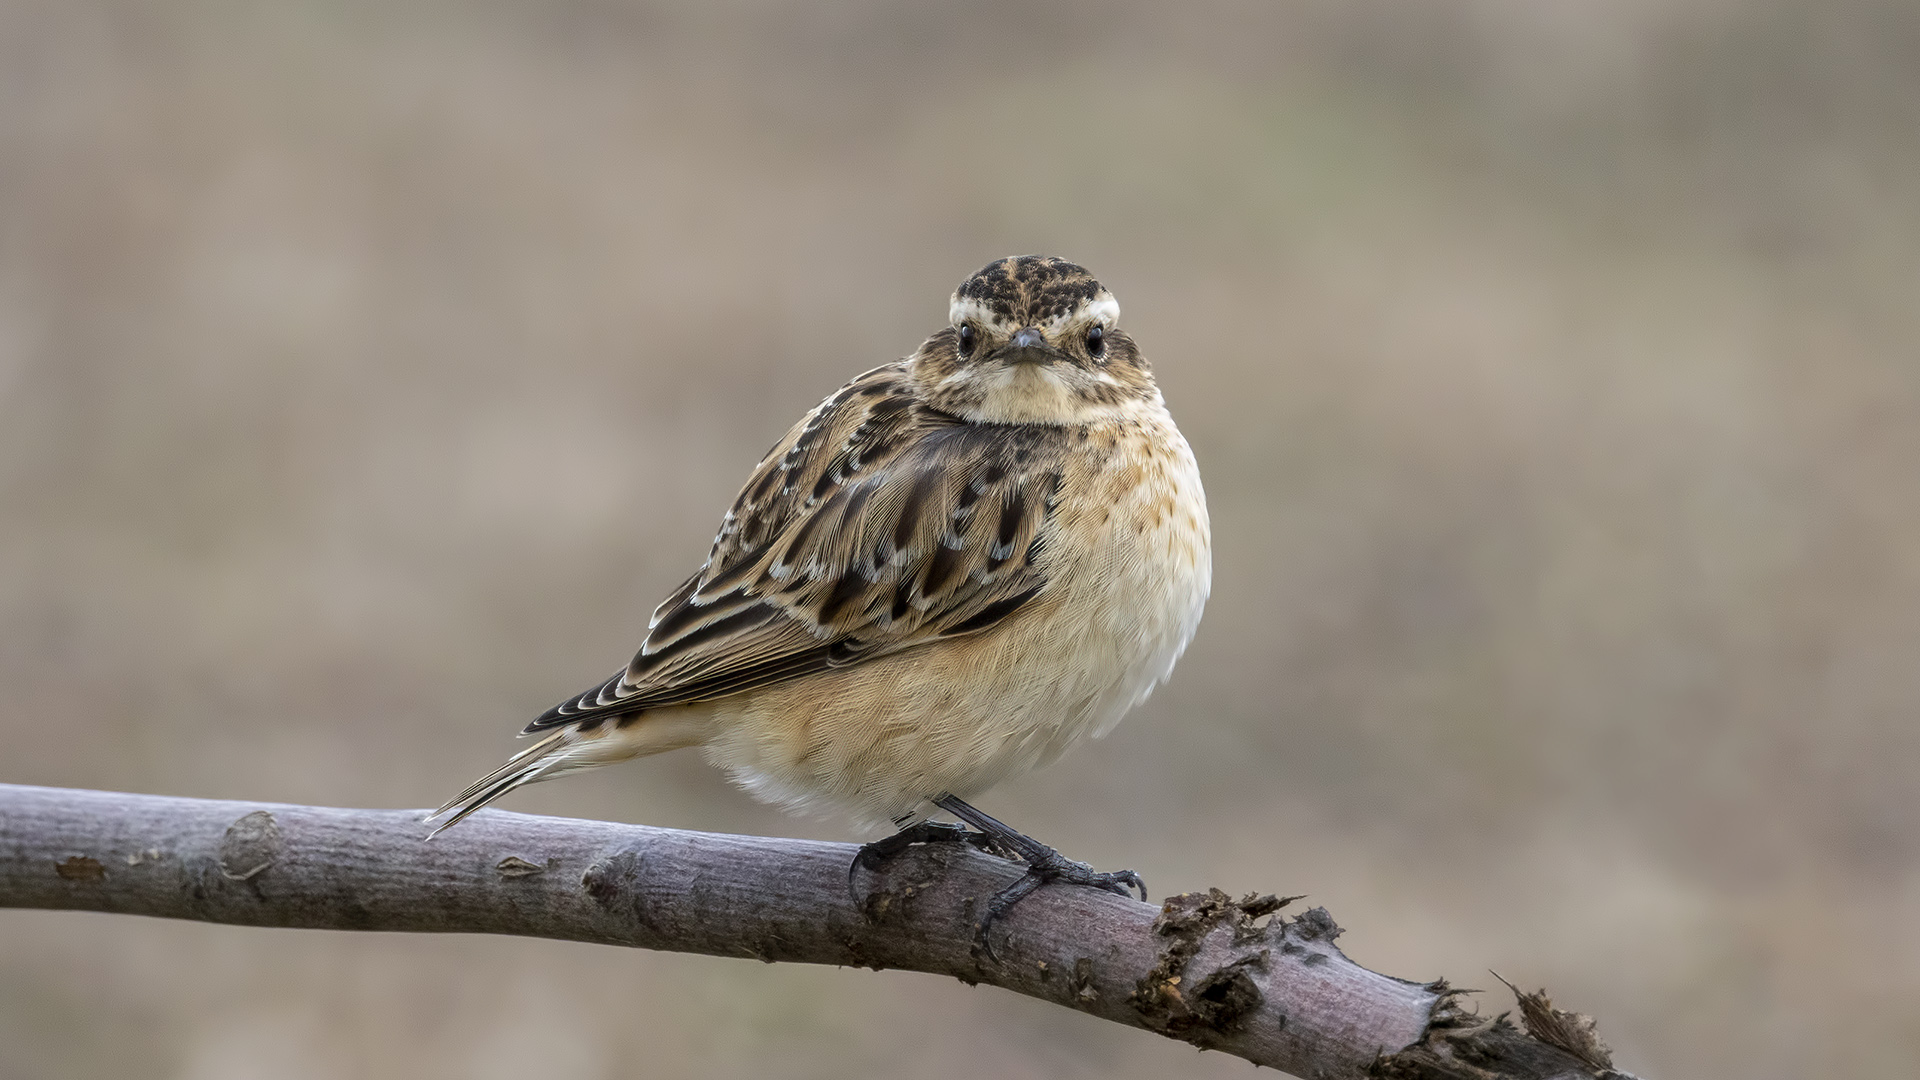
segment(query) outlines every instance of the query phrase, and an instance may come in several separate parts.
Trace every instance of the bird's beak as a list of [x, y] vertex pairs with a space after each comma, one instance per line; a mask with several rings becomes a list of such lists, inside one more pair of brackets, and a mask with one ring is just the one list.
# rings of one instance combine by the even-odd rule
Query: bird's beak
[[1059, 351], [1047, 343], [1040, 330], [1034, 327], [1027, 327], [1016, 332], [1010, 341], [997, 352], [996, 358], [1005, 363], [1013, 364], [1017, 363], [1048, 364], [1063, 356]]

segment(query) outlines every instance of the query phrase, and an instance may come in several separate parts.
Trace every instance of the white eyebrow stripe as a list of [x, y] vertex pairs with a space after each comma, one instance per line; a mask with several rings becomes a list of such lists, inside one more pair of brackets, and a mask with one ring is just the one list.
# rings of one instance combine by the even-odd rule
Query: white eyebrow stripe
[[[1076, 307], [1050, 321], [1049, 328], [1055, 328], [1074, 319], [1087, 319], [1111, 328], [1117, 323], [1121, 309], [1112, 293], [1103, 291], [1083, 307]], [[950, 300], [949, 321], [954, 326], [969, 321], [985, 326], [999, 326], [1008, 322], [978, 299], [955, 296]]]
[[955, 295], [950, 302], [949, 319], [950, 323], [957, 325], [964, 321], [971, 321], [992, 326], [999, 318], [988, 308], [975, 299], [962, 297]]

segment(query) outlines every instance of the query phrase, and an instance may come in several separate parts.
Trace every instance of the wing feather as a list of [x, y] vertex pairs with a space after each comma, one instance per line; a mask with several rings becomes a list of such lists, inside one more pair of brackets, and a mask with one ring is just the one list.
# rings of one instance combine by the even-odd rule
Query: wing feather
[[875, 658], [947, 637], [978, 632], [1003, 620], [1042, 592], [1046, 584], [1036, 564], [1060, 478], [1053, 442], [1067, 436], [1049, 429], [968, 423], [915, 402], [900, 364], [860, 375], [817, 407], [765, 456], [722, 523], [706, 564], [655, 609], [645, 642], [628, 667], [601, 685], [556, 706], [529, 725], [528, 731], [716, 698]]

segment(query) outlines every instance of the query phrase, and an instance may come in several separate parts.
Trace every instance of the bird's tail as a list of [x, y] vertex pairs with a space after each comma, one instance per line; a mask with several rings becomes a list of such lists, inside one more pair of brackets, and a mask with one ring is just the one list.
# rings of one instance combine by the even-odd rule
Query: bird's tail
[[571, 729], [561, 729], [550, 734], [515, 754], [497, 768], [480, 778], [427, 817], [428, 822], [449, 815], [428, 833], [429, 839], [519, 786], [539, 780], [559, 770]]
[[428, 835], [429, 839], [518, 787], [566, 773], [696, 744], [704, 740], [705, 729], [690, 710], [673, 710], [668, 713], [637, 716], [622, 723], [597, 723], [589, 727], [576, 724], [554, 729], [469, 786], [426, 818], [430, 821], [446, 816]]

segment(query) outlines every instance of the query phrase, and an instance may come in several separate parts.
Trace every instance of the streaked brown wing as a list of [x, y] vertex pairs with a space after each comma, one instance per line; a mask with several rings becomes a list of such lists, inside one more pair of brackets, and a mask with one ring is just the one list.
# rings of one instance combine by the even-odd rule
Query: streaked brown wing
[[597, 688], [554, 707], [527, 727], [529, 732], [583, 720], [720, 697], [988, 628], [1033, 598], [1045, 585], [1033, 562], [1060, 478], [1054, 444], [1064, 433], [1031, 427], [969, 424], [915, 403], [906, 395], [902, 368], [895, 364], [858, 377], [814, 410], [760, 463], [722, 525], [707, 564], [655, 610], [646, 641], [626, 669]]

